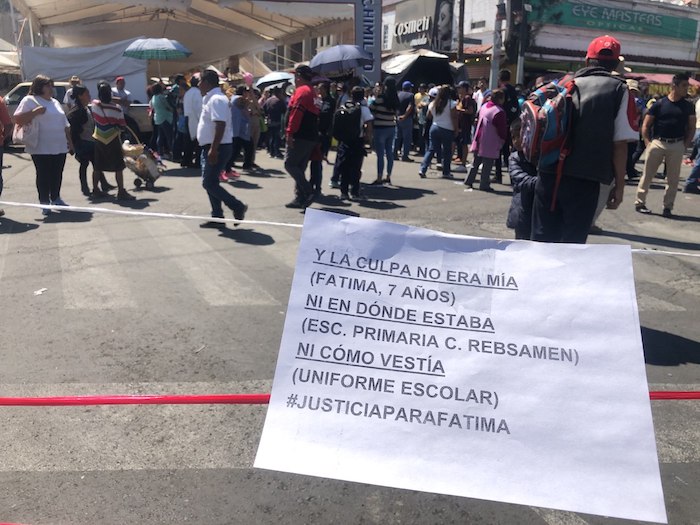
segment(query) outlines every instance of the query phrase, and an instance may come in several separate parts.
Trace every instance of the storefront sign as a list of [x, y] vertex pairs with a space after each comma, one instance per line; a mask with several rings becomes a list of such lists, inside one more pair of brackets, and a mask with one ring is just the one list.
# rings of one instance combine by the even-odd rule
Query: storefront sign
[[394, 35], [397, 37], [407, 36], [422, 32], [426, 32], [430, 30], [432, 23], [431, 17], [426, 16], [416, 20], [412, 20], [395, 24], [394, 29]]
[[355, 42], [359, 45], [366, 51], [372, 54], [374, 60], [371, 65], [364, 66], [362, 73], [370, 82], [379, 82], [381, 79], [381, 38], [382, 4], [381, 0], [355, 0]]
[[656, 13], [575, 2], [566, 0], [551, 6], [541, 5], [540, 0], [533, 0], [533, 12], [531, 19], [545, 23], [594, 29], [604, 32], [612, 32], [617, 31], [652, 36], [665, 37], [691, 41], [696, 40], [697, 28], [697, 19], [669, 16]]

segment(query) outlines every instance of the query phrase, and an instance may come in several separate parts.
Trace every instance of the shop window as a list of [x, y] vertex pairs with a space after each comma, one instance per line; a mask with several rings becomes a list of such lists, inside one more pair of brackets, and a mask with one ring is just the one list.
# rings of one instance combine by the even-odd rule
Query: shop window
[[473, 29], [484, 28], [486, 25], [486, 21], [482, 20], [483, 21], [472, 22], [471, 25], [471, 29]]

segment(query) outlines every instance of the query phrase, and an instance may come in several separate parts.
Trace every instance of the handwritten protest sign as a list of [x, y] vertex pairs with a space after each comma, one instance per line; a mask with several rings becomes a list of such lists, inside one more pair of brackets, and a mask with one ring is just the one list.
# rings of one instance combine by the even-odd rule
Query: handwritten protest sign
[[267, 418], [255, 463], [255, 467], [410, 489], [648, 521], [666, 522], [646, 379], [629, 246], [563, 245], [468, 238], [385, 222], [338, 215], [308, 209], [306, 217]]

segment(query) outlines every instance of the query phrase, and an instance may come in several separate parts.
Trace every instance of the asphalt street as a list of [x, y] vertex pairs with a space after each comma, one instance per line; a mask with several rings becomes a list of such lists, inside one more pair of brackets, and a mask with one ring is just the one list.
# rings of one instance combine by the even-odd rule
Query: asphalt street
[[[200, 229], [198, 221], [69, 212], [54, 213], [44, 219], [38, 209], [4, 206], [6, 214], [0, 218], [0, 396], [156, 393], [176, 394], [270, 392], [301, 229], [285, 226], [243, 224], [220, 231]], [[31, 524], [357, 524], [465, 524], [600, 525], [637, 523], [618, 519], [417, 492], [252, 469], [265, 414], [265, 406], [111, 406], [66, 408], [0, 407], [0, 522]], [[621, 210], [604, 212], [599, 222], [604, 234], [590, 237], [589, 243], [627, 244], [647, 251], [632, 254], [649, 390], [700, 390], [700, 259], [660, 251], [700, 254], [700, 195], [678, 194], [673, 220], [661, 217], [662, 181], [656, 181], [647, 204], [655, 213], [646, 216], [633, 211], [635, 185], [628, 184]], [[392, 187], [365, 186], [366, 200], [352, 203], [338, 200], [339, 191], [326, 187], [332, 166], [324, 166], [324, 194], [314, 208], [480, 237], [512, 239], [514, 233], [505, 226], [511, 187], [494, 184], [495, 192], [466, 191], [460, 181], [444, 180], [435, 170], [420, 180], [417, 163], [396, 162]], [[670, 524], [700, 525], [700, 401], [653, 401], [652, 408], [664, 492]], [[247, 219], [302, 224], [303, 213], [283, 207], [292, 197], [292, 182], [280, 161], [258, 152], [258, 162], [266, 171], [247, 174], [226, 187], [250, 206]], [[197, 171], [172, 164], [153, 190], [134, 190], [135, 202], [106, 201], [100, 207], [207, 216], [210, 208]], [[3, 201], [36, 203], [33, 164], [22, 150], [5, 151]], [[80, 192], [76, 161], [70, 157], [64, 172], [62, 199], [76, 206], [92, 205]], [[365, 159], [364, 181], [375, 179], [374, 155]]]

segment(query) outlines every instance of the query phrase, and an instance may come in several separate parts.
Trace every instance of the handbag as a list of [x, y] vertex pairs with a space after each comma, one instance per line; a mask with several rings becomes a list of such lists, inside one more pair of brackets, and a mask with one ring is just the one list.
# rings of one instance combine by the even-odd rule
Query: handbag
[[[35, 148], [38, 146], [39, 138], [39, 124], [33, 119], [28, 123], [23, 125], [15, 124], [13, 131], [12, 138], [13, 143], [18, 144], [23, 144], [31, 148]], [[40, 105], [33, 96], [31, 99], [38, 107]]]

